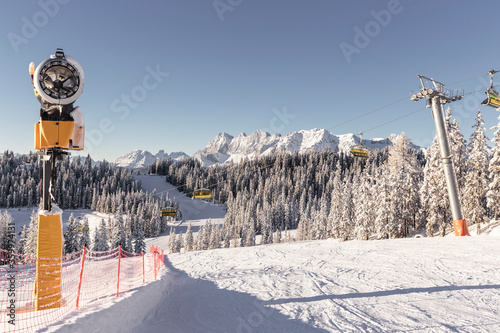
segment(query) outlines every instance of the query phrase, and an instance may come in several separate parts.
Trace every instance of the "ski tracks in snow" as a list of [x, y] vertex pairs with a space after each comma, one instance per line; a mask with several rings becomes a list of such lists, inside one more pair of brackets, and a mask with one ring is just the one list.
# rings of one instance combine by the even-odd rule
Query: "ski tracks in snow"
[[[473, 239], [440, 238], [434, 239], [422, 239], [352, 242], [341, 243], [331, 240], [257, 246], [250, 248], [225, 249], [192, 253], [170, 255], [172, 262], [177, 269], [185, 271], [190, 277], [212, 281], [221, 289], [244, 293], [256, 298], [267, 308], [274, 309], [292, 320], [299, 320], [312, 329], [331, 332], [383, 332], [406, 331], [429, 332], [500, 332], [498, 292], [500, 288], [500, 276], [491, 265], [498, 260], [498, 256], [492, 249], [496, 246], [493, 238]], [[482, 259], [475, 262], [473, 252], [482, 254]], [[482, 241], [488, 241], [486, 248], [492, 248], [485, 255]]]

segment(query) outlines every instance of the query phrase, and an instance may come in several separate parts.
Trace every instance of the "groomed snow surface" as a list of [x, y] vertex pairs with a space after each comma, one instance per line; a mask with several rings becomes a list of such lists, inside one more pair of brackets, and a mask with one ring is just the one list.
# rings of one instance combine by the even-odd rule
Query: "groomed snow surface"
[[338, 242], [333, 240], [301, 242], [175, 254], [164, 256], [168, 267], [159, 280], [140, 289], [102, 310], [92, 308], [75, 313], [64, 321], [53, 326], [50, 331], [60, 327], [59, 332], [290, 332], [500, 332], [500, 285], [499, 252], [500, 236], [476, 236], [471, 237], [422, 238], [375, 241], [358, 241]]

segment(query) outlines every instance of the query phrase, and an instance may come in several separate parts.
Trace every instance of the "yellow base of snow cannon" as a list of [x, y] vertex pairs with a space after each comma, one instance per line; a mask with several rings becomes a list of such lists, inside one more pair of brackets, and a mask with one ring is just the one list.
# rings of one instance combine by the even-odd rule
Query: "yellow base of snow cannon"
[[38, 216], [38, 227], [37, 250], [36, 273], [34, 293], [35, 299], [35, 310], [37, 311], [55, 308], [59, 308], [62, 304], [62, 282], [61, 278], [62, 262], [62, 224], [61, 217], [62, 211], [58, 210], [61, 213], [50, 213], [43, 210]]

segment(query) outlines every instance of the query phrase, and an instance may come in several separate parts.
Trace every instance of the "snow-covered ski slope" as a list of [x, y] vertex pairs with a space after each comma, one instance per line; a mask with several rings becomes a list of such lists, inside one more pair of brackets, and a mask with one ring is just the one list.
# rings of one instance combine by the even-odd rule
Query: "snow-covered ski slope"
[[89, 309], [74, 314], [48, 331], [60, 328], [57, 332], [218, 332], [474, 332], [500, 332], [500, 258], [498, 233], [500, 227], [497, 222], [490, 235], [467, 237], [447, 237], [338, 242], [334, 240], [300, 242], [176, 254], [165, 256], [167, 269], [158, 281], [141, 288], [119, 302], [106, 304], [104, 310]]
[[[146, 191], [151, 192], [156, 189], [157, 195], [167, 195], [171, 198], [174, 198], [179, 203], [182, 214], [182, 221], [170, 226], [174, 227], [177, 234], [186, 232], [189, 224], [191, 224], [193, 232], [196, 233], [202, 225], [205, 225], [207, 221], [220, 224], [224, 222], [225, 212], [222, 205], [215, 204], [204, 200], [194, 200], [188, 197], [183, 193], [179, 192], [174, 186], [166, 182], [164, 176], [143, 175], [134, 177], [141, 182], [142, 189]], [[162, 235], [161, 236], [147, 239], [146, 242], [147, 246], [154, 245], [164, 249], [168, 249], [168, 236]], [[167, 232], [170, 232], [170, 227]]]
[[221, 205], [217, 205], [207, 201], [201, 200], [194, 200], [188, 197], [183, 193], [179, 192], [174, 186], [165, 181], [165, 176], [144, 175], [140, 176], [135, 176], [135, 179], [140, 180], [142, 189], [146, 191], [151, 192], [156, 189], [157, 195], [167, 195], [171, 198], [174, 198], [180, 205], [183, 220], [217, 219], [224, 218], [225, 213]]

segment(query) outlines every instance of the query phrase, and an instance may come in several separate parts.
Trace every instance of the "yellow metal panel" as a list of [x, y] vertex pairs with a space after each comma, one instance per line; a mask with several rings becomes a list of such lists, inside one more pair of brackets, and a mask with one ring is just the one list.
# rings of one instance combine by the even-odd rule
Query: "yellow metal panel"
[[69, 141], [72, 135], [73, 130], [74, 126], [74, 122], [72, 121], [62, 121], [60, 122], [59, 123], [59, 131], [58, 135], [59, 139], [58, 147], [69, 148]]
[[34, 294], [35, 298], [35, 311], [61, 307], [62, 303], [61, 291], [62, 247], [62, 230], [61, 215], [38, 215], [37, 261], [36, 264], [36, 273]]
[[[41, 120], [39, 124], [39, 131], [41, 132], [39, 148], [35, 149], [44, 149], [54, 147], [69, 148], [69, 141], [73, 133], [74, 121], [55, 121]], [[36, 134], [36, 128], [35, 131]]]

